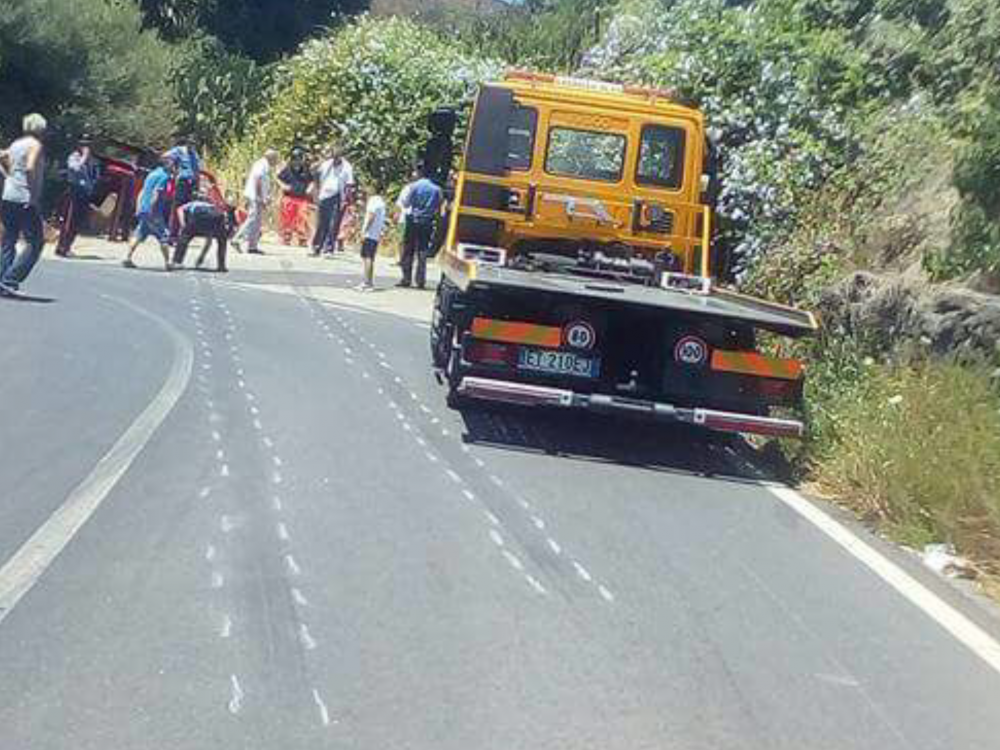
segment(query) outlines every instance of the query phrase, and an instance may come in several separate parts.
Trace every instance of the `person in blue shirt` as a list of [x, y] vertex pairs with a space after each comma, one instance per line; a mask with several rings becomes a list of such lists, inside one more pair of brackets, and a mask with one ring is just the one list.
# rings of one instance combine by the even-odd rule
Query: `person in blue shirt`
[[173, 160], [177, 167], [174, 179], [173, 199], [169, 206], [164, 206], [168, 209], [171, 244], [176, 242], [180, 229], [178, 218], [179, 214], [178, 209], [191, 201], [198, 189], [200, 177], [200, 158], [197, 152], [196, 141], [191, 137], [184, 137], [180, 144], [167, 151], [164, 156]]
[[168, 157], [161, 157], [159, 166], [146, 177], [139, 197], [137, 211], [137, 227], [126, 258], [122, 264], [127, 268], [135, 268], [133, 257], [139, 246], [149, 237], [153, 237], [158, 241], [163, 258], [165, 270], [169, 271], [173, 269], [169, 256], [168, 245], [168, 235], [163, 216], [163, 206], [167, 200], [167, 189], [176, 172], [176, 164]]
[[[422, 164], [418, 169], [418, 180], [410, 185], [409, 189], [401, 201], [404, 210], [409, 210], [410, 233], [405, 243], [401, 263], [403, 279], [396, 286], [408, 288], [415, 284], [418, 289], [424, 289], [426, 285], [426, 270], [427, 258], [436, 223], [440, 216], [443, 199], [443, 190], [429, 179], [426, 166]], [[413, 273], [414, 259], [417, 263], [415, 280]]]

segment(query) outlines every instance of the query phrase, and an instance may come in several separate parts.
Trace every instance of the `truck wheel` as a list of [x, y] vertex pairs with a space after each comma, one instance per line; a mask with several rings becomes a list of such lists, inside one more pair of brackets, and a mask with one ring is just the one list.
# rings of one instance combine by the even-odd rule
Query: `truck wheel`
[[430, 348], [432, 363], [436, 369], [444, 369], [449, 362], [449, 352], [453, 335], [454, 326], [450, 316], [450, 296], [443, 281], [438, 286], [434, 309], [435, 319], [432, 323], [430, 334]]
[[452, 347], [447, 359], [447, 365], [445, 369], [445, 374], [447, 381], [448, 391], [446, 401], [448, 407], [454, 409], [460, 409], [467, 405], [469, 400], [460, 394], [458, 389], [462, 379], [462, 374], [460, 349], [457, 347]]

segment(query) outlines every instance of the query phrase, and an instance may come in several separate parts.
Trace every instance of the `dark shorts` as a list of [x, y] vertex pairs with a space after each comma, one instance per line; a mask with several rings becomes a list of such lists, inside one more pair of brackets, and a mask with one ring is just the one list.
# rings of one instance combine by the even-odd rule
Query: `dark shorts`
[[373, 239], [369, 239], [365, 238], [362, 244], [360, 252], [362, 258], [371, 259], [375, 258], [376, 256], [378, 245], [378, 241]]
[[168, 231], [163, 217], [158, 214], [138, 215], [138, 223], [136, 229], [136, 237], [139, 242], [144, 242], [147, 238], [152, 237], [156, 238], [163, 245], [168, 238]]

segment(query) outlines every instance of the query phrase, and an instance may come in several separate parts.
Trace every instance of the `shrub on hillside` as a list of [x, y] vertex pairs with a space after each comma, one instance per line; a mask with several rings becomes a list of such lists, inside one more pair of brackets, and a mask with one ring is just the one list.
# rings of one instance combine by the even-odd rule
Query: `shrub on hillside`
[[335, 142], [344, 148], [355, 166], [364, 176], [384, 186], [402, 181], [429, 135], [426, 128], [426, 116], [440, 105], [460, 105], [469, 101], [479, 82], [500, 74], [498, 64], [473, 58], [428, 29], [404, 19], [363, 19], [323, 38], [306, 43], [297, 55], [277, 67], [268, 106], [257, 116], [248, 136], [228, 149], [224, 170], [231, 180], [241, 179], [252, 158], [266, 148], [276, 148], [285, 154], [295, 142], [303, 144], [316, 157], [324, 155]]
[[57, 136], [87, 129], [126, 140], [155, 144], [168, 142], [178, 114], [168, 81], [175, 52], [152, 32], [143, 31], [140, 10], [132, 3], [101, 0], [0, 0], [0, 126], [6, 131], [17, 131], [22, 115], [31, 110], [42, 111], [52, 120]]

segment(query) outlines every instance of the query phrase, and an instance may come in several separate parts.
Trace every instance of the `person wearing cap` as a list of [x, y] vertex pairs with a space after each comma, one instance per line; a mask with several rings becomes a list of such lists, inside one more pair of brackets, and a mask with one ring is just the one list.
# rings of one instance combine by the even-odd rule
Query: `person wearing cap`
[[78, 142], [77, 146], [67, 159], [67, 177], [69, 185], [68, 196], [65, 218], [61, 228], [56, 254], [65, 258], [71, 254], [73, 244], [80, 231], [85, 225], [90, 209], [90, 203], [100, 175], [100, 167], [92, 152], [92, 142], [88, 136], [83, 136]]
[[288, 162], [278, 175], [277, 179], [283, 191], [280, 214], [280, 230], [283, 243], [289, 245], [296, 239], [300, 247], [305, 247], [310, 239], [308, 216], [310, 204], [309, 193], [313, 180], [312, 170], [306, 160], [306, 151], [300, 147], [294, 147]]
[[278, 153], [270, 148], [262, 158], [258, 159], [252, 166], [244, 187], [244, 197], [247, 203], [247, 216], [233, 240], [233, 246], [242, 253], [242, 243], [247, 243], [247, 252], [253, 254], [263, 254], [259, 248], [265, 213], [271, 201], [271, 177], [278, 160]]
[[[39, 114], [29, 114], [22, 120], [23, 135], [12, 143], [7, 150], [0, 150], [0, 172], [4, 178], [0, 214], [4, 232], [0, 245], [0, 295], [16, 294], [21, 283], [25, 281], [40, 257], [44, 244], [43, 225], [40, 211], [45, 167], [44, 145], [42, 140], [47, 130], [47, 121]], [[18, 257], [17, 242], [23, 235], [28, 247]]]
[[200, 158], [197, 152], [196, 143], [193, 137], [188, 136], [181, 139], [180, 143], [163, 154], [176, 164], [177, 169], [173, 185], [173, 195], [170, 207], [170, 242], [175, 242], [179, 234], [178, 209], [190, 201], [197, 192], [200, 178]]

